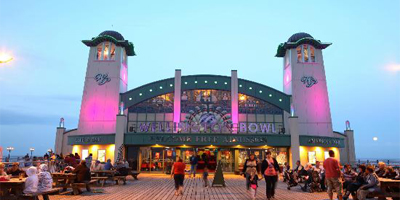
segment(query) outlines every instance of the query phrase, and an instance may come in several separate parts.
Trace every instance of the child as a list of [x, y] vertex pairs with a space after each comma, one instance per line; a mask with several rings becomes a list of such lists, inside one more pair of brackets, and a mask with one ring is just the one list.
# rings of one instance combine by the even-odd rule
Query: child
[[203, 171], [203, 175], [204, 187], [206, 187], [207, 189], [208, 185], [208, 177], [209, 173], [208, 175], [208, 170], [207, 166], [205, 166]]
[[37, 168], [32, 166], [31, 167], [27, 169], [26, 173], [28, 177], [25, 182], [25, 187], [23, 191], [23, 193], [27, 194], [36, 193], [38, 189], [38, 183]]
[[254, 200], [256, 199], [256, 194], [258, 185], [258, 181], [259, 179], [257, 173], [256, 175], [256, 170], [254, 169], [255, 170], [251, 170], [250, 175], [250, 190], [251, 198]]

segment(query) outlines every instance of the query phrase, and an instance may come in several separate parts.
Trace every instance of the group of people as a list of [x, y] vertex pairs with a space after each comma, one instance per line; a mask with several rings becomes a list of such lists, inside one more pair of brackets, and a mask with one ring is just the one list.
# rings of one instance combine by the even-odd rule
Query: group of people
[[[0, 180], [5, 181], [9, 180], [13, 177], [20, 177], [18, 178], [26, 177], [23, 193], [27, 194], [39, 192], [45, 192], [51, 190], [52, 186], [53, 180], [51, 175], [47, 164], [41, 164], [37, 166], [31, 166], [25, 171], [19, 168], [19, 163], [15, 162], [7, 171], [4, 163], [0, 163]], [[13, 191], [6, 191], [9, 192]]]
[[[333, 199], [333, 191], [336, 191], [339, 200], [347, 200], [351, 194], [354, 199], [364, 200], [370, 192], [380, 192], [379, 182], [379, 178], [400, 179], [398, 172], [396, 172], [392, 166], [388, 166], [384, 163], [380, 162], [377, 167], [370, 165], [367, 166], [362, 164], [357, 167], [357, 172], [353, 169], [351, 165], [347, 163], [343, 168], [340, 164], [338, 160], [334, 158], [335, 156], [334, 151], [329, 151], [329, 157], [324, 162], [322, 166], [318, 160], [315, 166], [308, 164], [304, 167], [297, 160], [296, 167], [291, 171], [294, 171], [295, 177], [299, 176], [295, 179], [305, 182], [305, 190], [313, 180], [313, 172], [317, 173], [320, 179], [319, 184], [322, 191], [326, 189], [330, 199]], [[289, 166], [285, 166], [285, 171], [291, 170]]]
[[120, 161], [113, 165], [109, 158], [106, 163], [102, 163], [98, 160], [93, 161], [92, 154], [83, 159], [77, 153], [64, 156], [52, 153], [49, 155], [47, 154], [43, 157], [46, 164], [42, 164], [39, 162], [32, 162], [31, 166], [24, 170], [20, 168], [20, 163], [16, 162], [14, 163], [7, 169], [5, 163], [0, 163], [0, 181], [7, 181], [13, 178], [25, 178], [25, 187], [23, 191], [25, 194], [50, 191], [52, 188], [53, 181], [51, 173], [58, 172], [72, 173], [76, 174], [76, 178], [75, 182], [80, 183], [91, 181], [91, 171], [106, 170], [116, 170], [117, 175], [128, 175], [129, 170], [129, 166], [128, 162], [124, 160]]

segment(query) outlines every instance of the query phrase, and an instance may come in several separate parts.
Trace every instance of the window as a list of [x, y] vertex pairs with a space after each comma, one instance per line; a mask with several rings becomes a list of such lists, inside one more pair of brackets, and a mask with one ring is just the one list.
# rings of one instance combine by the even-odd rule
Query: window
[[315, 53], [315, 48], [310, 45], [306, 44], [302, 44], [304, 45], [301, 45], [296, 48], [297, 54], [297, 62], [305, 62], [305, 63], [309, 62], [313, 63], [316, 62]]
[[297, 49], [297, 60], [298, 62], [302, 62], [302, 53], [301, 48], [302, 50], [301, 46], [298, 46]]
[[311, 151], [309, 152], [308, 153], [308, 160], [310, 164], [316, 164], [316, 152], [315, 151]]
[[310, 46], [310, 52], [311, 62], [315, 62], [315, 58], [314, 47]]
[[330, 157], [329, 154], [328, 150], [327, 152], [326, 150], [324, 153], [324, 158], [326, 159]]
[[83, 149], [82, 151], [82, 155], [81, 153], [82, 157], [81, 158], [82, 160], [89, 156], [89, 152], [88, 149]]
[[306, 44], [303, 45], [303, 50], [304, 62], [308, 62], [309, 60], [308, 49], [308, 45]]
[[97, 156], [97, 160], [99, 160], [101, 162], [105, 162], [106, 160], [106, 150], [98, 150]]
[[115, 60], [115, 46], [112, 42], [111, 44], [110, 59], [113, 60]]
[[98, 45], [97, 46], [96, 56], [96, 60], [115, 60], [115, 53], [116, 47], [114, 43], [110, 42], [104, 42]]

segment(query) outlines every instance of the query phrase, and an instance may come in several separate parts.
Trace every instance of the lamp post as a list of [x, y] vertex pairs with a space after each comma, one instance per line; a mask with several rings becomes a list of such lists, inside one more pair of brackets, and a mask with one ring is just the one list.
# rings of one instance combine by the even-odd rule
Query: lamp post
[[30, 156], [32, 160], [32, 154], [35, 149], [34, 148], [30, 148], [31, 156]]
[[14, 149], [14, 147], [7, 147], [8, 153], [9, 151], [8, 158], [9, 162], [10, 161], [11, 151], [15, 150]]

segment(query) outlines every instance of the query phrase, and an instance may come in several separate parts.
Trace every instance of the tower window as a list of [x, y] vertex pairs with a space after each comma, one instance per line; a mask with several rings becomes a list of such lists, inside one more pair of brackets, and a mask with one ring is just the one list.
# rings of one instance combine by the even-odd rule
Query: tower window
[[114, 43], [110, 42], [104, 42], [98, 45], [97, 44], [96, 60], [115, 60], [115, 53], [116, 47]]
[[307, 63], [311, 62], [312, 63], [316, 62], [315, 52], [315, 48], [313, 46], [306, 44], [302, 44], [304, 45], [301, 45], [296, 48], [297, 56], [297, 61], [300, 63]]

